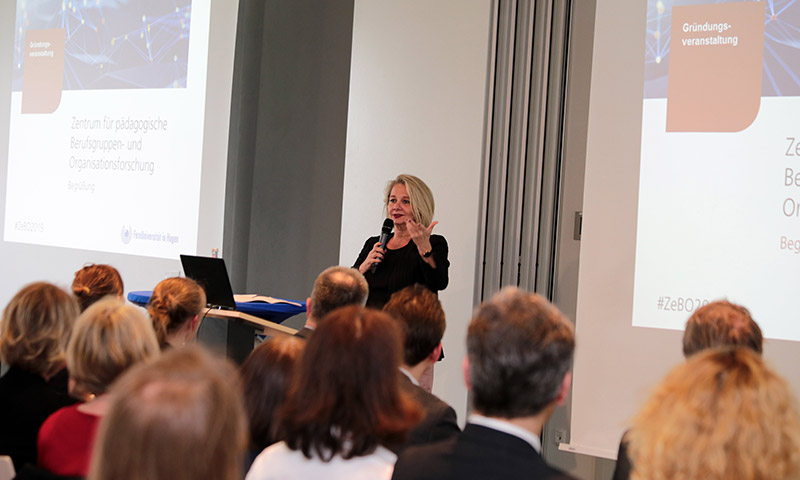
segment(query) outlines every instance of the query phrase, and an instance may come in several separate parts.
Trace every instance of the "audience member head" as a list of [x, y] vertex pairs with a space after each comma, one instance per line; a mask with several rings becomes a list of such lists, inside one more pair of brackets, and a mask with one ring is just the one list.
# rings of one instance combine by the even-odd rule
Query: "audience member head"
[[710, 303], [697, 309], [687, 321], [683, 338], [683, 354], [687, 357], [705, 349], [718, 347], [733, 346], [747, 347], [761, 354], [763, 339], [761, 330], [745, 307], [723, 300]]
[[0, 326], [0, 358], [4, 363], [41, 376], [47, 380], [65, 366], [65, 352], [73, 326], [80, 312], [76, 300], [65, 291], [49, 283], [37, 282], [24, 287], [15, 295], [4, 309]]
[[204, 478], [224, 480], [238, 480], [242, 478], [243, 455], [246, 443], [246, 424], [241, 398], [241, 390], [235, 370], [228, 362], [213, 357], [195, 345], [185, 348], [168, 351], [154, 361], [138, 365], [122, 376], [112, 389], [112, 404], [101, 426], [96, 442], [89, 476], [89, 480], [192, 480]]
[[800, 421], [796, 403], [786, 382], [764, 363], [760, 355], [747, 348], [708, 349], [695, 355], [671, 371], [655, 390], [634, 421], [633, 427], [626, 436], [633, 470], [632, 479], [661, 479], [746, 480], [769, 479], [778, 480], [800, 478]]
[[324, 318], [315, 334], [311, 336], [295, 373], [295, 385], [285, 403], [282, 413], [282, 432], [289, 447], [294, 450], [301, 450], [306, 457], [318, 457], [326, 461], [337, 455], [347, 459], [372, 453], [379, 444], [392, 445], [402, 442], [407, 432], [417, 423], [421, 416], [420, 408], [400, 388], [397, 373], [402, 353], [401, 334], [395, 321], [385, 313], [356, 306], [351, 306], [335, 310]]
[[338, 308], [350, 305], [364, 306], [368, 295], [368, 285], [363, 275], [356, 269], [338, 266], [328, 268], [319, 274], [315, 282], [311, 296], [307, 301], [309, 325], [315, 327], [318, 321], [332, 311]]
[[86, 394], [102, 395], [115, 379], [128, 368], [136, 363], [158, 355], [159, 346], [150, 321], [141, 309], [114, 298], [109, 298], [98, 301], [81, 314], [76, 323], [67, 350], [67, 365], [75, 396], [82, 396]]
[[206, 293], [193, 279], [178, 277], [164, 279], [155, 287], [148, 305], [148, 309], [156, 335], [162, 347], [167, 345], [178, 346], [195, 338], [200, 319], [199, 315], [206, 306]]
[[78, 300], [81, 310], [84, 311], [91, 305], [105, 296], [116, 296], [121, 298], [124, 292], [124, 288], [122, 279], [118, 271], [113, 266], [102, 264], [93, 264], [85, 266], [76, 272], [72, 285], [72, 291]]
[[406, 366], [413, 367], [430, 358], [431, 363], [438, 361], [441, 342], [446, 327], [445, 315], [437, 295], [422, 285], [414, 284], [394, 293], [382, 310], [398, 320], [404, 335], [404, 355], [403, 362]]
[[241, 366], [241, 375], [244, 387], [244, 399], [250, 430], [250, 447], [255, 451], [260, 451], [279, 440], [277, 434], [277, 415], [287, 396], [292, 376], [296, 365], [306, 344], [303, 340], [295, 337], [272, 337], [256, 347]]
[[415, 176], [406, 174], [400, 174], [393, 180], [389, 181], [385, 189], [384, 202], [384, 216], [389, 217], [389, 201], [392, 190], [395, 185], [400, 184], [405, 186], [410, 201], [412, 213], [415, 221], [424, 225], [430, 225], [434, 215], [435, 204], [433, 194], [429, 187], [419, 178]]
[[537, 415], [563, 401], [571, 380], [570, 370], [575, 344], [573, 327], [556, 308], [541, 296], [510, 287], [502, 290], [491, 299], [478, 306], [468, 330], [467, 339], [468, 361], [467, 375], [475, 411], [483, 415], [510, 419]]

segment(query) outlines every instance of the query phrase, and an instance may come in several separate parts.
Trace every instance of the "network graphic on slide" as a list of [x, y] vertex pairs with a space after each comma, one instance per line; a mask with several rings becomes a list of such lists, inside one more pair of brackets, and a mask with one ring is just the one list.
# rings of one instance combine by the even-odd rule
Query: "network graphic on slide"
[[63, 90], [133, 89], [138, 88], [186, 88], [192, 0], [17, 0], [12, 91], [21, 91], [23, 84], [24, 61], [26, 49], [26, 32], [56, 29], [63, 29], [65, 33]]
[[[800, 17], [800, 0], [767, 0], [764, 21], [764, 43], [762, 97], [785, 96], [800, 96]], [[735, 3], [740, 0], [699, 1], [695, 0], [647, 0], [647, 16], [645, 62], [645, 79], [644, 98], [667, 98], [667, 92], [673, 7], [704, 4]]]

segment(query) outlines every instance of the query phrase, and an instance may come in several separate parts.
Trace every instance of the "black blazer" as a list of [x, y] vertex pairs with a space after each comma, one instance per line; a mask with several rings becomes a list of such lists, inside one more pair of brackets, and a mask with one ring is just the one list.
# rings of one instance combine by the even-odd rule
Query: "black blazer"
[[398, 459], [392, 479], [399, 480], [507, 480], [526, 479], [566, 480], [573, 478], [547, 465], [531, 445], [521, 438], [489, 428], [469, 423], [463, 433], [458, 436], [433, 445], [408, 448]]
[[460, 430], [457, 424], [457, 417], [453, 408], [431, 393], [416, 385], [402, 372], [398, 372], [400, 379], [401, 388], [419, 403], [423, 408], [424, 416], [422, 420], [409, 434], [405, 443], [398, 452], [408, 447], [428, 444], [440, 441], [458, 435]]

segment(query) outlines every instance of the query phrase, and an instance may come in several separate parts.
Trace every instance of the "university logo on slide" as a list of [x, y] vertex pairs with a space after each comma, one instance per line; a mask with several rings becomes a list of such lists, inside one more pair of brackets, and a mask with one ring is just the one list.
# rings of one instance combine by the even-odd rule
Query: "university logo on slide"
[[123, 226], [121, 232], [121, 239], [124, 244], [128, 244], [131, 242], [132, 238], [132, 229], [130, 225], [126, 225], [128, 226]]

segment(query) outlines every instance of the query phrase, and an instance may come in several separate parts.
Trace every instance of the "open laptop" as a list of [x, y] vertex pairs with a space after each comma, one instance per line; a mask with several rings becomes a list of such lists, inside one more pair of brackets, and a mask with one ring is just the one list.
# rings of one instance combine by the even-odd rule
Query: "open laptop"
[[236, 305], [228, 273], [223, 259], [221, 258], [186, 255], [180, 255], [181, 262], [185, 276], [194, 280], [204, 288], [207, 298], [207, 306], [220, 309], [235, 310]]

